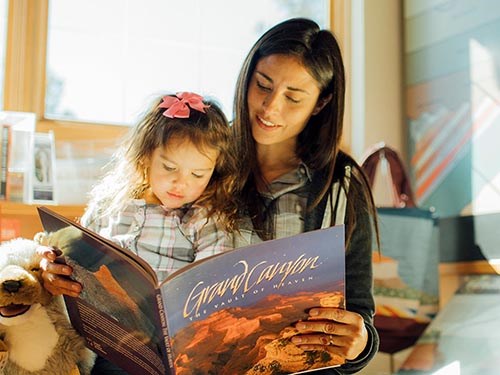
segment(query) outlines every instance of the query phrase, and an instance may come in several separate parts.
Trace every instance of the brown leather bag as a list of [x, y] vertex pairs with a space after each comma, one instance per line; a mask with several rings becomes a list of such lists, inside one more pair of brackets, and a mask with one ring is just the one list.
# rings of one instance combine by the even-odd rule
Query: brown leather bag
[[374, 186], [377, 169], [385, 159], [389, 165], [390, 176], [386, 176], [391, 180], [394, 193], [394, 201], [391, 207], [416, 207], [414, 196], [407, 173], [402, 160], [396, 151], [382, 143], [378, 143], [368, 150], [367, 155], [362, 163], [362, 167], [372, 187]]
[[[426, 285], [420, 284], [421, 290], [410, 287], [404, 279], [399, 268], [399, 275], [392, 274], [387, 267], [387, 263], [393, 265], [397, 262], [400, 268], [403, 262], [407, 268], [409, 262], [413, 267], [417, 267], [414, 259], [429, 259], [423, 266], [421, 262], [417, 273], [421, 276], [426, 273], [432, 277], [430, 283], [435, 286], [437, 282], [438, 246], [431, 246], [430, 252], [417, 254], [414, 249], [415, 245], [407, 243], [406, 246], [394, 246], [395, 243], [403, 243], [407, 241], [406, 235], [417, 230], [408, 223], [408, 217], [414, 217], [414, 220], [427, 220], [427, 228], [432, 227], [432, 214], [427, 210], [419, 209], [416, 205], [408, 176], [402, 160], [396, 151], [381, 142], [372, 147], [362, 163], [362, 167], [374, 192], [374, 198], [378, 208], [380, 232], [382, 247], [379, 253], [374, 252], [374, 295], [377, 307], [374, 323], [380, 337], [380, 352], [394, 353], [413, 345], [425, 329], [429, 322], [411, 316], [410, 309], [404, 310], [405, 303], [414, 303], [415, 310], [421, 307], [421, 303], [418, 296], [420, 292], [425, 293]], [[389, 198], [381, 205], [375, 193], [375, 182], [376, 178], [383, 180], [379, 191]], [[389, 289], [396, 294], [408, 292], [416, 297], [412, 300], [405, 297], [396, 302], [387, 297], [392, 295]], [[429, 231], [422, 234], [422, 240], [429, 241]], [[430, 305], [431, 313], [437, 302], [437, 296]]]

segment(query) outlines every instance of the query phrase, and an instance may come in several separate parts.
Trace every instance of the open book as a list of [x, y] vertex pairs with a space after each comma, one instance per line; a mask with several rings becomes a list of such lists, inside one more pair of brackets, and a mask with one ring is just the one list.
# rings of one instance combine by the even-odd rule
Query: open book
[[290, 338], [297, 333], [293, 327], [297, 321], [307, 319], [309, 308], [323, 306], [345, 308], [344, 226], [338, 226], [240, 248], [197, 261], [175, 272], [160, 283], [150, 265], [133, 253], [45, 207], [38, 207], [39, 214], [49, 244], [63, 251], [62, 261], [73, 267], [73, 278], [84, 286], [79, 298], [64, 297], [72, 324], [86, 340], [91, 349], [132, 374], [209, 374], [228, 375], [241, 374], [254, 375], [298, 373], [343, 364], [342, 359], [323, 351], [305, 352], [290, 342]]

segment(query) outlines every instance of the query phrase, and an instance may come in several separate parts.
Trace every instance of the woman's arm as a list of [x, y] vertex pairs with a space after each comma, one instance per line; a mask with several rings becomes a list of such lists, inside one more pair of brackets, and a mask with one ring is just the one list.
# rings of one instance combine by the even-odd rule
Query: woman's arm
[[[374, 236], [372, 228], [372, 219], [368, 209], [368, 202], [364, 201], [356, 200], [358, 207], [355, 211], [356, 217], [356, 225], [354, 229], [348, 249], [346, 251], [346, 310], [355, 312], [363, 318], [364, 324], [368, 334], [367, 344], [363, 350], [357, 357], [342, 367], [344, 373], [354, 373], [359, 371], [366, 366], [378, 351], [379, 341], [378, 334], [373, 324], [373, 317], [375, 310], [375, 305], [373, 295], [373, 281], [372, 260], [373, 242]], [[353, 183], [352, 188], [361, 188], [361, 186]]]
[[356, 222], [346, 253], [346, 311], [332, 308], [311, 309], [311, 314], [318, 314], [311, 317], [311, 321], [301, 322], [301, 327], [296, 327], [306, 333], [308, 330], [316, 332], [315, 334], [305, 334], [294, 340], [306, 350], [325, 349], [346, 359], [346, 363], [340, 367], [316, 372], [323, 374], [345, 374], [358, 372], [368, 364], [378, 350], [378, 335], [373, 325], [374, 303], [372, 291], [373, 282], [372, 271], [372, 222], [367, 198], [362, 193], [366, 187], [363, 183], [353, 178], [350, 185], [349, 194], [350, 203], [355, 205], [354, 213]]

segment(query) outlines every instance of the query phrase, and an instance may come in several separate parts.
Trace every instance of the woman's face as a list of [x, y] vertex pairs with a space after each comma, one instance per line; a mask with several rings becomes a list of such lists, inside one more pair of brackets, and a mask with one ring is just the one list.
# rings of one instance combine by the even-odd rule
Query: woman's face
[[306, 69], [296, 57], [286, 55], [276, 54], [262, 58], [257, 64], [250, 81], [248, 92], [248, 106], [253, 138], [259, 145], [272, 145], [289, 142], [294, 145], [299, 133], [303, 130], [312, 114], [319, 112], [318, 100], [320, 93], [318, 82], [310, 75]]
[[173, 138], [163, 147], [159, 147], [155, 149], [150, 160], [149, 171], [149, 181], [152, 192], [162, 205], [168, 208], [178, 208], [199, 198], [204, 191], [208, 184], [215, 168], [219, 152], [215, 149], [207, 147], [201, 150], [188, 140], [184, 140]]

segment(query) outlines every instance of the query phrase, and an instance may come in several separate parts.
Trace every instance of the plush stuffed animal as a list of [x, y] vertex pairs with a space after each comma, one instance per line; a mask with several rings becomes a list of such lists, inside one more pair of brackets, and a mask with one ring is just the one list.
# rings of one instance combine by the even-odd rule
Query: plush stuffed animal
[[47, 292], [43, 286], [39, 266], [41, 258], [36, 252], [37, 242], [25, 239], [16, 239], [0, 244], [0, 365], [5, 375], [38, 375], [57, 374], [66, 375], [78, 373], [89, 375], [95, 360], [95, 354], [86, 348], [84, 339], [74, 330], [69, 321], [61, 296], [56, 297]]

